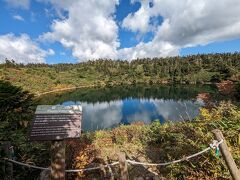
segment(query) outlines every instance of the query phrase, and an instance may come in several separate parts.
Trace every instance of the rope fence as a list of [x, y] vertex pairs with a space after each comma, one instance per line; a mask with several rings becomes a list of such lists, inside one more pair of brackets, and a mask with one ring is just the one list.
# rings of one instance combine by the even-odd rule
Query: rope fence
[[[223, 143], [223, 139], [219, 140], [221, 141], [213, 140], [213, 142], [208, 147], [201, 151], [196, 153], [180, 159], [162, 163], [154, 163], [140, 162], [127, 159], [126, 162], [127, 162], [133, 165], [137, 165], [152, 166], [165, 166], [177, 163], [179, 163], [200, 155], [212, 149], [214, 149], [218, 150], [221, 143]], [[119, 164], [119, 161], [115, 162], [113, 162], [113, 163], [95, 167], [79, 169], [73, 169], [65, 170], [65, 172], [71, 173], [75, 172], [79, 172], [95, 170], [105, 168]], [[3, 158], [3, 160], [17, 164], [23, 166], [30, 168], [38, 169], [43, 170], [47, 170], [51, 171], [51, 168], [46, 168], [38, 166], [28, 164], [24, 163], [11, 159], [7, 158]]]
[[50, 170], [52, 169], [48, 168], [37, 166], [24, 163], [11, 159], [7, 158], [3, 158], [3, 160], [17, 164], [21, 166], [24, 166], [30, 168], [44, 170]]
[[114, 162], [110, 164], [108, 164], [101, 166], [91, 168], [77, 169], [73, 169], [67, 170], [64, 172], [78, 172], [87, 171], [101, 169], [104, 167], [105, 168], [111, 166], [113, 166], [119, 164], [119, 162]]

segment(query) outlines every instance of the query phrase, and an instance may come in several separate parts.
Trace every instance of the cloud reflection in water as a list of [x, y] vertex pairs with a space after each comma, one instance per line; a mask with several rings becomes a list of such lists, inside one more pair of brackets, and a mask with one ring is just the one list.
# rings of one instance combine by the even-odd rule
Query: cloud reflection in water
[[130, 124], [137, 121], [141, 121], [148, 124], [157, 119], [159, 119], [162, 123], [167, 120], [176, 121], [186, 120], [193, 119], [199, 112], [200, 103], [188, 100], [180, 101], [173, 100], [153, 99], [136, 99], [128, 98], [126, 99], [107, 102], [95, 103], [78, 102], [68, 101], [63, 103], [63, 105], [67, 105], [78, 104], [82, 105], [83, 109], [83, 118], [82, 127], [84, 131], [93, 131], [99, 129], [103, 129], [115, 127], [121, 124]]

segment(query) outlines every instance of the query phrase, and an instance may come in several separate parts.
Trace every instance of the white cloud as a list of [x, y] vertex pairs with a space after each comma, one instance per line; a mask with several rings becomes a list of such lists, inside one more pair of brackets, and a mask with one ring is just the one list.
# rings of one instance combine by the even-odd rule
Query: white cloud
[[175, 56], [179, 54], [179, 48], [169, 42], [165, 41], [157, 41], [155, 38], [153, 41], [146, 43], [141, 42], [137, 45], [135, 47], [127, 48], [120, 49], [118, 52], [118, 55], [120, 59], [132, 60], [132, 59], [149, 57], [150, 58], [157, 57], [162, 56], [160, 57]]
[[17, 8], [19, 7], [24, 9], [28, 9], [30, 5], [30, 0], [4, 0], [8, 5], [12, 7]]
[[[120, 57], [134, 58], [139, 57], [169, 56], [174, 55], [178, 55], [179, 49], [186, 47], [192, 47], [198, 45], [204, 45], [213, 42], [232, 39], [240, 37], [240, 0], [201, 0], [197, 1], [191, 0], [141, 0], [141, 8], [136, 12], [127, 16], [123, 21], [122, 26], [134, 32], [140, 32], [145, 33], [153, 30], [150, 23], [150, 18], [162, 16], [163, 20], [163, 23], [155, 27], [154, 36], [153, 40], [147, 43], [140, 42], [136, 47], [126, 48], [119, 51]], [[153, 2], [153, 7], [149, 7], [149, 2]], [[144, 23], [140, 21], [144, 19]]]
[[[39, 38], [44, 41], [58, 41], [66, 48], [72, 49], [72, 53], [79, 61], [91, 59], [105, 58], [120, 59], [130, 59], [149, 57], [162, 57], [178, 55], [181, 48], [207, 44], [212, 42], [232, 39], [240, 37], [240, 0], [201, 0], [197, 1], [191, 0], [131, 0], [132, 3], [140, 2], [141, 6], [139, 10], [134, 13], [128, 14], [121, 24], [122, 27], [131, 31], [140, 33], [141, 36], [149, 32], [154, 34], [152, 40], [146, 43], [140, 42], [134, 47], [119, 49], [118, 31], [118, 27], [113, 15], [119, 2], [116, 0], [97, 1], [97, 0], [56, 1], [52, 0], [38, 0], [51, 3], [56, 10], [60, 18], [53, 21], [51, 27], [51, 31], [44, 34]], [[153, 23], [152, 19], [163, 18], [162, 24]]]
[[24, 18], [22, 16], [18, 15], [13, 15], [13, 19], [20, 21], [24, 21]]
[[[206, 44], [210, 42], [240, 37], [240, 1], [236, 0], [220, 0], [222, 1], [214, 0], [202, 0], [198, 1], [188, 0], [179, 1], [182, 3], [174, 5], [175, 1], [171, 0], [169, 1], [156, 1], [156, 10], [165, 18], [164, 23], [160, 26], [158, 31], [156, 35], [159, 40], [169, 41], [175, 44], [179, 45], [183, 47], [189, 46], [193, 46], [199, 44]], [[175, 14], [171, 14], [172, 11]]]
[[122, 25], [125, 28], [134, 31], [139, 31], [141, 33], [145, 33], [150, 30], [149, 19], [150, 21], [150, 11], [148, 1], [143, 1], [142, 4], [141, 8], [135, 13], [131, 13], [123, 20]]
[[53, 49], [49, 49], [47, 54], [50, 55], [55, 55], [55, 51]]
[[44, 63], [45, 61], [45, 57], [49, 55], [54, 55], [54, 50], [50, 49], [46, 51], [40, 48], [36, 43], [32, 41], [28, 35], [24, 34], [20, 35], [21, 36], [16, 36], [10, 33], [11, 34], [1, 35], [0, 38], [0, 63], [3, 63], [5, 60], [5, 58], [15, 60], [15, 62], [20, 63], [25, 63], [23, 64], [30, 63]]
[[62, 1], [52, 1], [42, 0], [45, 1], [50, 2], [54, 5], [56, 9], [60, 9], [68, 13], [67, 17], [59, 19], [54, 20], [51, 26], [51, 31], [44, 34], [39, 38], [43, 41], [57, 41], [61, 43], [65, 48], [70, 48], [74, 57], [78, 58], [79, 60], [83, 60], [103, 58], [117, 58], [117, 48], [119, 47], [118, 36], [118, 28], [113, 16], [115, 11], [115, 7], [119, 2], [116, 0], [110, 0], [102, 1], [94, 0]]

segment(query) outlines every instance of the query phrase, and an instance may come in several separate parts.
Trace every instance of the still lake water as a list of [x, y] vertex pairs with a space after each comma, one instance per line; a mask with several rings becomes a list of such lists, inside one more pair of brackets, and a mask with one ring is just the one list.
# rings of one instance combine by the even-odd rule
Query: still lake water
[[164, 85], [155, 85], [151, 86], [145, 85], [138, 85], [134, 86], [122, 86], [109, 88], [93, 89], [80, 89], [69, 92], [64, 92], [60, 94], [51, 94], [43, 96], [40, 101], [40, 104], [49, 104], [53, 105], [57, 104], [68, 105], [73, 105], [75, 104], [83, 106], [83, 112], [82, 129], [85, 131], [92, 131], [102, 129], [107, 129], [115, 127], [121, 124], [132, 124], [130, 123], [141, 121], [147, 124], [155, 120], [159, 120], [162, 123], [169, 121], [175, 121], [191, 120], [198, 115], [200, 107], [205, 104], [201, 101], [197, 100], [196, 97], [199, 93], [207, 92], [219, 98], [217, 89], [213, 86], [180, 85], [174, 86]]

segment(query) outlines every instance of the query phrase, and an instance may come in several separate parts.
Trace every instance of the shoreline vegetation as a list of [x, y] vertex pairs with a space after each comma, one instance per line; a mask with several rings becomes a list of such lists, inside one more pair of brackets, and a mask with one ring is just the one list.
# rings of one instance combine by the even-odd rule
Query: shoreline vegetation
[[[126, 84], [120, 83], [114, 83], [111, 85], [101, 84], [101, 86], [97, 85], [93, 85], [81, 86], [72, 87], [56, 89], [50, 91], [42, 92], [34, 95], [37, 97], [41, 97], [40, 96], [49, 94], [54, 93], [66, 91], [70, 91], [79, 89], [88, 88], [102, 88], [107, 87], [120, 86], [124, 86], [128, 85], [132, 86], [137, 85], [145, 85], [141, 83], [138, 84], [134, 83], [135, 84], [130, 83]], [[228, 81], [221, 81], [223, 82], [215, 83], [210, 83], [212, 82], [205, 83], [201, 83], [201, 85], [213, 85], [218, 86], [224, 83], [228, 83], [227, 86], [229, 83], [229, 82], [233, 84], [234, 85], [232, 86], [237, 85], [238, 82]], [[157, 84], [152, 82], [151, 85], [176, 85], [176, 84], [164, 83]], [[232, 90], [235, 87], [231, 88], [231, 91], [230, 93], [236, 90]], [[195, 85], [197, 84], [191, 83], [189, 84], [191, 85]], [[185, 85], [183, 84], [178, 84], [179, 85]], [[150, 85], [150, 84], [146, 84], [149, 85]]]
[[[50, 166], [50, 143], [28, 142], [27, 137], [28, 129], [38, 102], [34, 96], [35, 94], [62, 89], [70, 90], [75, 87], [84, 86], [113, 87], [117, 85], [146, 83], [151, 85], [172, 84], [193, 84], [216, 83], [229, 81], [234, 82], [238, 97], [240, 90], [239, 80], [240, 76], [240, 53], [233, 54], [221, 54], [199, 55], [183, 57], [144, 59], [136, 60], [131, 62], [103, 60], [74, 64], [60, 64], [56, 65], [38, 64], [21, 65], [7, 59], [5, 64], [0, 64], [0, 111], [1, 115], [0, 132], [0, 141], [10, 141], [14, 149], [14, 158], [19, 161], [46, 167]], [[199, 116], [192, 121], [179, 122], [175, 123], [168, 122], [163, 124], [156, 120], [151, 124], [146, 125], [139, 122], [129, 125], [121, 125], [113, 129], [90, 132], [84, 132], [80, 138], [67, 142], [66, 160], [68, 169], [92, 167], [101, 164], [106, 164], [117, 160], [117, 153], [121, 151], [125, 152], [128, 158], [136, 161], [157, 163], [178, 159], [197, 152], [207, 147], [214, 139], [211, 131], [216, 128], [222, 131], [236, 163], [240, 168], [240, 107], [228, 101], [223, 101], [214, 106], [201, 108]], [[136, 177], [153, 178], [158, 174], [159, 179], [229, 179], [230, 175], [223, 160], [216, 155], [213, 150], [203, 155], [181, 163], [163, 167], [157, 167], [129, 166], [129, 172], [130, 178]], [[15, 179], [27, 179], [30, 174], [33, 179], [39, 178], [40, 171], [14, 166]], [[102, 176], [102, 171], [98, 171], [70, 174], [67, 178], [89, 179]], [[230, 85], [226, 83], [218, 87], [223, 90]], [[118, 174], [119, 169], [117, 167], [112, 170]], [[100, 89], [99, 94], [103, 93], [105, 89]], [[0, 168], [0, 176], [4, 173]], [[1, 152], [1, 157], [6, 156]], [[69, 94], [74, 97], [75, 93]], [[201, 96], [208, 96], [206, 93]]]

